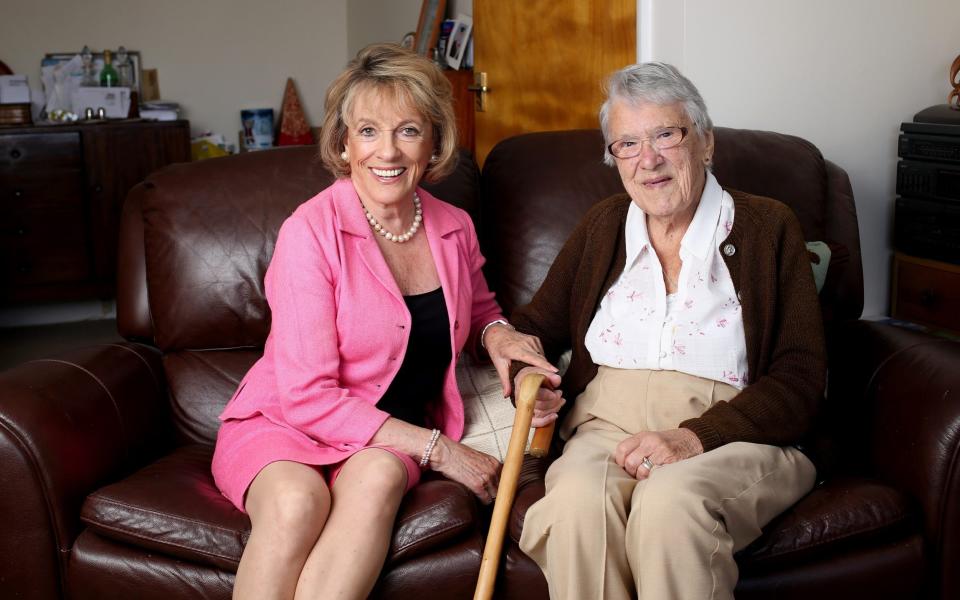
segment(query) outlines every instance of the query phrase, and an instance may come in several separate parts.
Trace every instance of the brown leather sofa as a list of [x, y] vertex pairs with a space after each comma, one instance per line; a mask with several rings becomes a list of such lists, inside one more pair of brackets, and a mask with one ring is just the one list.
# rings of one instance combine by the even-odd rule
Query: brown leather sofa
[[[218, 414], [243, 374], [259, 355], [271, 322], [261, 283], [281, 223], [294, 208], [332, 180], [303, 146], [165, 167], [131, 192], [122, 216], [117, 324], [129, 343], [84, 348], [53, 359], [30, 362], [0, 374], [0, 501], [0, 598], [144, 599], [228, 598], [250, 522], [217, 493], [208, 470]], [[847, 175], [804, 140], [772, 133], [718, 129], [715, 172], [722, 184], [779, 198], [795, 208], [809, 240], [827, 240], [835, 252], [821, 298], [830, 336], [830, 382], [815, 448], [825, 459], [824, 482], [766, 529], [764, 535], [738, 557], [741, 570], [738, 598], [960, 597], [960, 579], [948, 566], [960, 561], [960, 344], [886, 325], [857, 321], [862, 305], [862, 279], [855, 208]], [[600, 162], [602, 142], [596, 130], [525, 135], [500, 144], [487, 159], [482, 178], [469, 158], [433, 192], [469, 211], [478, 224], [491, 281], [507, 311], [529, 299], [578, 217], [594, 202], [621, 189], [617, 173]], [[433, 477], [411, 492], [401, 508], [387, 563], [374, 598], [472, 598], [488, 513], [461, 485]], [[543, 461], [526, 462], [497, 593], [503, 598], [547, 598], [540, 571], [515, 547], [525, 509], [542, 494]]]

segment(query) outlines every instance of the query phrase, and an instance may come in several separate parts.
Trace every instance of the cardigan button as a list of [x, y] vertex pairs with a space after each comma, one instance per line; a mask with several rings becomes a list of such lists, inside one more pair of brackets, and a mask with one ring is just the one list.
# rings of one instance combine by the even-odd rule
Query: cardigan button
[[459, 320], [455, 320], [454, 325], [454, 329], [457, 330], [459, 329]]
[[734, 245], [730, 243], [724, 245], [723, 250], [722, 250], [725, 255], [729, 257], [733, 256], [736, 252], [736, 249]]

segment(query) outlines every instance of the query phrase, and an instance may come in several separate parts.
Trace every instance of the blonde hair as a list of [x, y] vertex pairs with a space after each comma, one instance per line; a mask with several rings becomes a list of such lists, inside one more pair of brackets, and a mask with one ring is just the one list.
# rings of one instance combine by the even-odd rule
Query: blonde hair
[[338, 177], [349, 177], [351, 164], [341, 157], [347, 130], [345, 119], [358, 92], [367, 89], [388, 91], [399, 103], [408, 103], [431, 124], [433, 131], [435, 162], [432, 158], [424, 176], [425, 181], [435, 182], [450, 174], [457, 165], [457, 143], [456, 120], [452, 105], [452, 89], [449, 82], [437, 66], [427, 58], [394, 44], [381, 43], [364, 47], [327, 89], [325, 103], [325, 114], [319, 140], [319, 155], [325, 167]]

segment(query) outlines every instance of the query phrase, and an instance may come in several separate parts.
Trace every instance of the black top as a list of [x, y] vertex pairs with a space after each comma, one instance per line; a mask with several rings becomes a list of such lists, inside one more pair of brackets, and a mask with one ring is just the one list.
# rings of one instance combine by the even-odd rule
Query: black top
[[448, 317], [442, 287], [432, 291], [403, 297], [411, 316], [411, 328], [407, 350], [399, 371], [377, 406], [394, 417], [419, 426], [426, 425], [427, 406], [441, 395], [444, 379], [452, 357], [451, 338]]

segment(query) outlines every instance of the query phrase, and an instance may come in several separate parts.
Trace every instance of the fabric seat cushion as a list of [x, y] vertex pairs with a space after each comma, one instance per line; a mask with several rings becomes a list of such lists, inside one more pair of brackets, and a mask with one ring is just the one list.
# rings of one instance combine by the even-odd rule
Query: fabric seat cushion
[[[92, 531], [105, 538], [190, 561], [235, 571], [250, 531], [250, 520], [219, 493], [210, 474], [211, 446], [197, 444], [182, 447], [118, 483], [102, 488], [87, 497], [82, 508], [81, 519]], [[428, 479], [409, 492], [399, 510], [387, 563], [398, 563], [447, 546], [476, 529], [478, 511], [475, 499], [462, 485], [443, 479]]]

